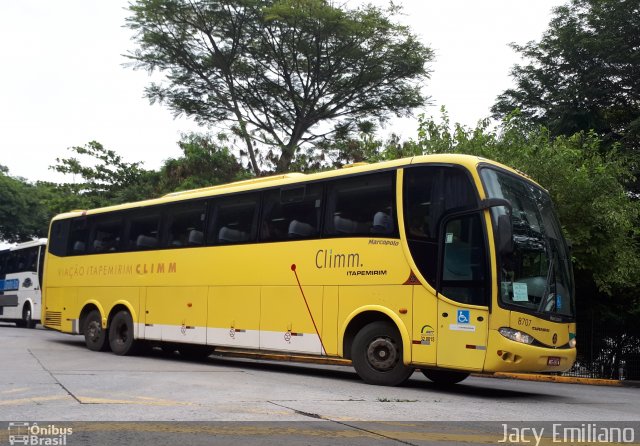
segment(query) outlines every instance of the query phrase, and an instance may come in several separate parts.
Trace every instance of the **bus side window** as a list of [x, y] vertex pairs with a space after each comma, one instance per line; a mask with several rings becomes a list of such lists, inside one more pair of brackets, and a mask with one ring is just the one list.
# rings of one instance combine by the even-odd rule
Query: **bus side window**
[[100, 216], [96, 216], [93, 222], [93, 226], [92, 235], [90, 241], [90, 250], [94, 253], [100, 253], [115, 252], [121, 250], [121, 239], [123, 231], [123, 221], [121, 217], [104, 219]]
[[206, 207], [206, 202], [202, 201], [198, 201], [166, 207], [166, 223], [163, 238], [163, 246], [172, 248], [194, 246], [199, 246], [204, 244], [204, 230]]
[[397, 230], [395, 204], [394, 172], [381, 173], [366, 175], [335, 181], [329, 183], [328, 203], [325, 225], [325, 235], [332, 236], [380, 236], [397, 237]]
[[441, 292], [445, 297], [462, 303], [476, 305], [487, 305], [488, 299], [487, 292], [487, 273], [486, 250], [482, 225], [479, 212], [448, 220], [444, 229], [443, 252], [441, 280]]
[[147, 250], [157, 248], [159, 245], [159, 234], [160, 214], [156, 212], [142, 214], [132, 215], [129, 222], [128, 240], [127, 247], [131, 250]]
[[71, 255], [81, 255], [87, 253], [89, 233], [89, 226], [86, 217], [72, 219], [70, 228], [69, 243], [66, 251]]
[[321, 210], [322, 184], [313, 184], [290, 188], [275, 189], [265, 192], [263, 215], [260, 228], [261, 234], [260, 241], [279, 241], [293, 239], [310, 238], [318, 235]]
[[10, 251], [6, 250], [4, 251], [0, 251], [0, 276], [2, 276], [6, 274], [6, 269], [7, 269], [6, 265], [9, 252]]
[[47, 246], [50, 253], [57, 256], [63, 256], [67, 255], [67, 250], [69, 230], [71, 220], [68, 219], [64, 220], [59, 220], [52, 223], [50, 234]]
[[230, 244], [245, 243], [255, 241], [257, 234], [257, 229], [258, 223], [257, 218], [260, 200], [260, 193], [243, 194], [226, 196], [214, 199], [210, 208], [209, 223], [207, 241], [208, 244]]
[[465, 172], [455, 168], [435, 166], [417, 166], [404, 169], [404, 208], [405, 230], [408, 243], [414, 262], [421, 273], [432, 286], [436, 285], [437, 268], [439, 225], [444, 214], [448, 211], [458, 208], [470, 208], [476, 205], [476, 201], [471, 183]]

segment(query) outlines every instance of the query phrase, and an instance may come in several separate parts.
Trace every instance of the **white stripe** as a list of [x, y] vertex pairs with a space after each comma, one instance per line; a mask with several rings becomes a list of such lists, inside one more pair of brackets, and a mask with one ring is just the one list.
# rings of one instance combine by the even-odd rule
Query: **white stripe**
[[267, 350], [284, 351], [300, 353], [318, 354], [322, 354], [321, 344], [317, 334], [305, 333], [295, 335], [289, 332], [260, 331], [260, 349]]
[[187, 343], [204, 344], [215, 346], [246, 348], [297, 353], [304, 353], [317, 355], [323, 353], [321, 343], [317, 333], [299, 333], [249, 330], [225, 328], [205, 327], [186, 328], [179, 325], [168, 325], [156, 324], [150, 325], [136, 324], [141, 339], [168, 341]]
[[239, 326], [240, 331], [230, 328], [219, 328], [207, 327], [207, 344], [212, 345], [245, 348], [259, 348], [260, 332], [257, 330], [244, 330]]

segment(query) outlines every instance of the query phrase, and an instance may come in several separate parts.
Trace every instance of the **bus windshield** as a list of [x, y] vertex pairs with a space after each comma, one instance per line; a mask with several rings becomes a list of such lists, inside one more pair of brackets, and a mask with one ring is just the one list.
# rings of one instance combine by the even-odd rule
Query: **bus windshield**
[[[500, 298], [502, 303], [521, 311], [553, 320], [573, 319], [574, 313], [574, 287], [568, 250], [550, 199], [547, 193], [529, 182], [510, 174], [490, 168], [482, 168], [481, 175], [488, 198], [500, 198], [508, 200], [512, 204], [513, 251], [499, 256], [499, 268]], [[496, 207], [491, 210], [495, 228], [498, 217], [509, 211], [504, 207]]]

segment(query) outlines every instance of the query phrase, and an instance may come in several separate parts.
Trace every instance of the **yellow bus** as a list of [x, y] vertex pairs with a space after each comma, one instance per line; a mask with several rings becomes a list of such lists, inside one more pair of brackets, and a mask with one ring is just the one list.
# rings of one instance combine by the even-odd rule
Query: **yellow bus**
[[144, 345], [165, 345], [186, 355], [210, 353], [216, 348], [350, 359], [361, 379], [372, 384], [399, 385], [418, 368], [434, 383], [455, 384], [474, 372], [558, 372], [570, 369], [576, 357], [574, 286], [568, 250], [547, 192], [523, 174], [489, 160], [465, 155], [428, 155], [307, 175], [294, 173], [169, 194], [157, 199], [59, 215], [52, 220], [45, 267], [43, 317], [45, 327], [84, 336], [88, 349], [129, 355]]

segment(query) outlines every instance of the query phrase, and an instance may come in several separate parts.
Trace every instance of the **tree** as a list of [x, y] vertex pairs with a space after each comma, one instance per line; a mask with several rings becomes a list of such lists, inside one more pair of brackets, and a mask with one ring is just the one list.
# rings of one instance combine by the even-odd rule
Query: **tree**
[[548, 29], [539, 42], [533, 41], [523, 45], [511, 44], [529, 63], [514, 66], [512, 73], [516, 86], [500, 95], [492, 109], [495, 116], [503, 118], [516, 109], [520, 109], [529, 122], [543, 125], [549, 129], [552, 135], [572, 135], [576, 132], [594, 130], [602, 139], [602, 149], [607, 149], [617, 142], [621, 142], [627, 153], [638, 152], [640, 148], [640, 46], [640, 3], [636, 0], [571, 0], [566, 5], [556, 8]]
[[250, 173], [239, 163], [228, 147], [223, 144], [228, 142], [225, 135], [218, 135], [216, 141], [211, 135], [192, 133], [184, 134], [178, 143], [184, 155], [175, 159], [169, 159], [165, 161], [159, 172], [159, 181], [158, 188], [162, 193], [199, 188], [232, 182], [250, 177]]
[[21, 242], [44, 236], [48, 221], [46, 213], [41, 205], [36, 188], [24, 179], [10, 176], [8, 169], [0, 164], [0, 240], [11, 242]]
[[[50, 168], [64, 174], [73, 176], [73, 181], [68, 183], [55, 186], [62, 194], [58, 194], [58, 198], [66, 196], [65, 202], [73, 208], [86, 209], [149, 198], [153, 195], [153, 173], [141, 168], [142, 162], [127, 163], [115, 151], [106, 149], [103, 145], [96, 141], [92, 141], [82, 146], [75, 146], [68, 149], [76, 155], [68, 158], [56, 158], [57, 164]], [[61, 209], [66, 212], [71, 209]]]
[[166, 79], [147, 88], [146, 95], [151, 101], [165, 103], [177, 114], [186, 114], [202, 124], [228, 123], [244, 143], [254, 173], [259, 174], [265, 165], [279, 172], [287, 171], [295, 156], [306, 143], [321, 139], [338, 129], [352, 126], [355, 122], [373, 119], [384, 121], [390, 114], [403, 115], [427, 101], [419, 88], [429, 73], [425, 66], [433, 57], [432, 51], [420, 42], [406, 27], [392, 21], [397, 8], [381, 9], [369, 5], [356, 10], [343, 10], [324, 0], [138, 0], [131, 4], [127, 26], [135, 32], [134, 40], [139, 47], [129, 55], [134, 67], [165, 73]]

